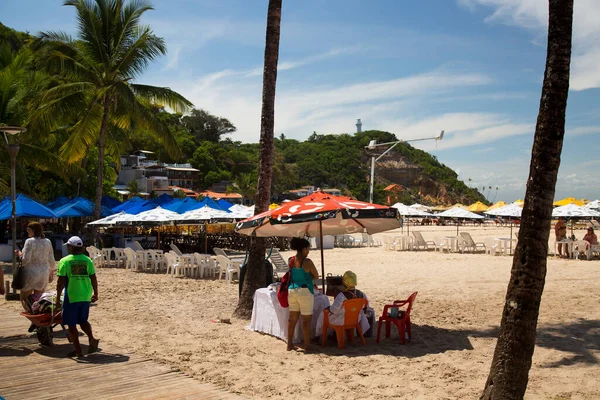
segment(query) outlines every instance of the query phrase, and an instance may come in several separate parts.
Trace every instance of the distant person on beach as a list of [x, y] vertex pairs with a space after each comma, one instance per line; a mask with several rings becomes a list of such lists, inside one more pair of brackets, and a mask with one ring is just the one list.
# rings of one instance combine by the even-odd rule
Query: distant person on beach
[[294, 331], [300, 315], [302, 316], [302, 325], [304, 337], [304, 351], [310, 351], [310, 340], [311, 326], [314, 303], [314, 285], [313, 280], [318, 279], [318, 273], [314, 264], [308, 257], [310, 249], [310, 244], [307, 239], [297, 238], [292, 238], [290, 244], [291, 249], [296, 251], [296, 255], [289, 260], [290, 270], [290, 280], [288, 296], [289, 308], [288, 333], [287, 336], [287, 351], [294, 350], [293, 341]]
[[29, 295], [33, 293], [40, 294], [45, 292], [48, 283], [53, 281], [56, 263], [54, 259], [53, 247], [49, 239], [46, 239], [43, 232], [43, 226], [38, 222], [30, 222], [27, 227], [28, 238], [25, 242], [22, 252], [18, 250], [15, 251], [18, 257], [21, 257], [24, 276], [24, 284], [20, 291], [20, 299], [26, 312], [31, 312], [26, 304]]
[[[586, 246], [585, 247], [585, 251], [587, 251], [590, 247], [592, 245], [598, 244], [598, 241], [597, 236], [594, 232], [594, 231], [593, 227], [589, 227], [587, 231], [587, 233], [583, 238], [583, 240], [587, 242]], [[582, 252], [583, 249], [580, 249], [580, 255]]]
[[4, 280], [4, 276], [2, 267], [0, 267], [0, 295], [4, 295], [5, 293]]
[[92, 327], [88, 321], [90, 304], [98, 300], [98, 286], [93, 261], [84, 254], [84, 243], [78, 236], [73, 236], [67, 241], [68, 255], [60, 260], [58, 268], [57, 297], [57, 307], [60, 308], [60, 296], [64, 288], [65, 292], [62, 310], [62, 323], [68, 326], [69, 335], [72, 340], [75, 350], [67, 354], [71, 357], [82, 357], [83, 353], [80, 345], [77, 327], [78, 323], [88, 337], [89, 342], [88, 355], [98, 350], [99, 340], [94, 338], [92, 331]]
[[[564, 218], [559, 216], [559, 219], [555, 225], [554, 230], [555, 228], [555, 232], [556, 242], [566, 239], [567, 229]], [[567, 244], [558, 244], [558, 249], [559, 257], [563, 256], [562, 251], [563, 245], [565, 250], [565, 257], [569, 257]]]

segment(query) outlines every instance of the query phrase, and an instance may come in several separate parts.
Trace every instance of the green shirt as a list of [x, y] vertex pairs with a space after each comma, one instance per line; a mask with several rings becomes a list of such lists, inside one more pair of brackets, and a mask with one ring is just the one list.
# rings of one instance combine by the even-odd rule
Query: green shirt
[[75, 255], [71, 254], [61, 259], [58, 265], [58, 277], [67, 277], [66, 292], [69, 303], [82, 302], [91, 302], [91, 298], [93, 293], [90, 276], [95, 275], [95, 271], [93, 262], [90, 258], [83, 254], [79, 255]]

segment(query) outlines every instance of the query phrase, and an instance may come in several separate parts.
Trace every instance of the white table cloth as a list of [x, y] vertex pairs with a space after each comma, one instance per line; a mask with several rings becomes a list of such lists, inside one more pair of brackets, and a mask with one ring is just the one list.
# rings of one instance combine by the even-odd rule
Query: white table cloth
[[[289, 313], [289, 308], [283, 308], [279, 303], [276, 293], [268, 288], [261, 288], [256, 291], [254, 295], [254, 304], [249, 329], [255, 331], [264, 333], [275, 336], [287, 342], [287, 328]], [[316, 337], [316, 326], [318, 317], [330, 304], [329, 298], [325, 295], [320, 294], [316, 294], [314, 301], [313, 316], [311, 324], [311, 338]], [[302, 322], [299, 318], [294, 334], [293, 339], [294, 343], [299, 343], [303, 341]]]

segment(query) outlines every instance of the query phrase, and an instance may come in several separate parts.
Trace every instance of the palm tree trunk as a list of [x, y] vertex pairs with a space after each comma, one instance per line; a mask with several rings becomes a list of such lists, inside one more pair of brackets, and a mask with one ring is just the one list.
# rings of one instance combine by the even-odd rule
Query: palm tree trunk
[[98, 141], [98, 160], [97, 171], [96, 194], [93, 215], [94, 219], [100, 219], [101, 204], [103, 192], [103, 178], [104, 156], [105, 139], [108, 126], [109, 109], [110, 103], [109, 97], [106, 94], [103, 100], [103, 113], [100, 130]]
[[529, 176], [517, 247], [515, 253], [503, 311], [499, 335], [489, 375], [481, 399], [522, 399], [525, 393], [535, 345], [537, 323], [542, 293], [544, 288], [552, 207], [563, 142], [568, 91], [571, 50], [573, 6], [573, 0], [550, 0], [547, 57], [539, 111], [533, 145]]
[[[266, 42], [264, 59], [263, 82], [263, 92], [261, 122], [261, 133], [259, 146], [260, 154], [258, 170], [258, 179], [255, 212], [259, 213], [267, 210], [270, 202], [273, 163], [274, 155], [274, 130], [275, 98], [279, 49], [282, 0], [269, 0], [266, 33]], [[250, 319], [252, 310], [254, 292], [265, 285], [265, 270], [264, 266], [265, 252], [265, 239], [254, 237], [251, 239], [246, 273], [238, 305], [235, 311], [235, 315], [241, 318]]]

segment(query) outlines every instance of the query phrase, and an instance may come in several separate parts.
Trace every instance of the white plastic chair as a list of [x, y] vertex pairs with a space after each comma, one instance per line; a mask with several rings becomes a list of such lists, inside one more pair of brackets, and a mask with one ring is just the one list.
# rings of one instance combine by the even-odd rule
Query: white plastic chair
[[588, 253], [588, 249], [590, 246], [589, 242], [588, 242], [584, 240], [579, 240], [574, 243], [574, 248], [575, 256], [578, 260], [581, 256], [581, 255], [585, 255], [587, 259], [591, 258], [591, 251], [589, 255]]
[[492, 238], [485, 238], [483, 243], [485, 244], [485, 253], [490, 255], [495, 256], [498, 249], [498, 242], [496, 241]]
[[171, 250], [177, 255], [180, 256], [184, 255], [183, 254], [180, 250], [175, 244], [171, 243], [170, 246]]
[[128, 270], [130, 269], [132, 271], [137, 269], [136, 258], [136, 254], [134, 250], [130, 248], [125, 248], [124, 251], [126, 258], [125, 265], [125, 269]]
[[181, 275], [181, 261], [179, 257], [175, 254], [170, 252], [163, 255], [166, 260], [167, 260], [167, 267], [166, 274], [169, 275], [169, 274], [173, 277], [180, 275]]
[[219, 273], [219, 279], [223, 279], [222, 278], [224, 274], [226, 280], [233, 282], [234, 278], [234, 275], [237, 275], [237, 279], [239, 280], [239, 263], [234, 262], [226, 257], [221, 255], [217, 255], [216, 258], [220, 268]]

